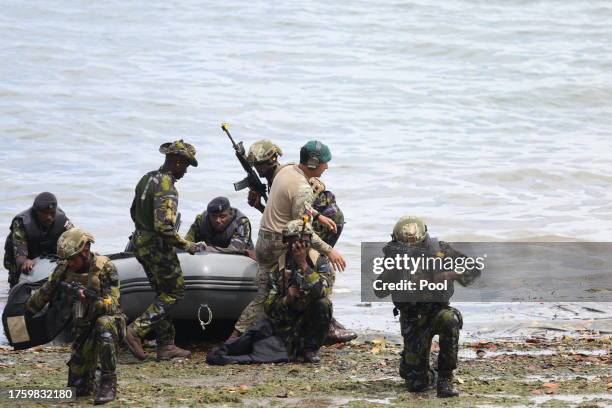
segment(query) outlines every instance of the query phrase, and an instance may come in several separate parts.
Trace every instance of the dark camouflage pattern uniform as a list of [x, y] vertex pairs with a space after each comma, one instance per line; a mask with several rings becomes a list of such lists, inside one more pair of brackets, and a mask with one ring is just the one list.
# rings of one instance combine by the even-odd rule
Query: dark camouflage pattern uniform
[[[463, 322], [461, 313], [456, 309], [450, 306], [449, 302], [410, 302], [394, 301], [397, 310], [399, 310], [401, 330], [404, 343], [400, 364], [400, 376], [405, 379], [408, 389], [412, 391], [421, 391], [434, 384], [436, 373], [430, 366], [429, 362], [432, 340], [435, 335], [439, 335], [439, 352], [437, 366], [437, 372], [452, 372], [457, 366], [457, 358], [459, 337]], [[465, 257], [465, 255], [455, 250], [447, 243], [439, 240], [439, 250], [434, 256], [453, 258]], [[432, 280], [432, 271], [421, 271], [415, 273], [410, 279], [417, 282], [421, 279]], [[391, 241], [385, 249], [392, 247], [397, 248], [407, 244]], [[453, 290], [453, 281], [448, 281], [449, 291], [446, 295], [450, 300]], [[383, 281], [394, 280], [384, 276], [386, 272], [381, 275]], [[466, 271], [462, 276], [468, 277], [473, 271]], [[385, 256], [389, 257], [396, 252], [385, 252]], [[428, 254], [426, 248], [423, 253]], [[430, 239], [427, 235], [426, 242]]]
[[155, 334], [158, 346], [174, 344], [175, 331], [170, 313], [175, 304], [184, 297], [184, 279], [175, 248], [187, 249], [191, 243], [180, 237], [176, 229], [176, 222], [178, 202], [178, 193], [174, 185], [175, 180], [171, 174], [159, 170], [146, 173], [136, 187], [134, 200], [131, 209], [131, 214], [136, 226], [134, 241], [135, 248], [134, 254], [143, 267], [156, 296], [154, 302], [131, 324], [139, 338], [146, 338], [151, 332]]
[[459, 333], [462, 326], [462, 317], [459, 311], [447, 304], [439, 303], [418, 303], [413, 307], [399, 307], [400, 315], [401, 334], [404, 340], [404, 348], [402, 352], [400, 364], [400, 376], [405, 379], [409, 389], [420, 390], [432, 384], [434, 379], [429, 361], [432, 339], [435, 335], [439, 335], [439, 352], [437, 366], [437, 371], [451, 371], [457, 368], [457, 360]]
[[307, 260], [309, 268], [300, 285], [300, 294], [297, 301], [290, 306], [287, 302], [287, 294], [290, 281], [286, 280], [285, 270], [297, 270], [297, 266], [292, 262], [290, 254], [283, 255], [270, 275], [270, 292], [265, 302], [264, 307], [267, 316], [274, 326], [275, 333], [285, 341], [290, 358], [295, 359], [305, 350], [317, 351], [321, 346], [327, 334], [332, 316], [332, 304], [328, 297], [333, 283], [333, 277], [328, 259], [311, 249]]
[[333, 247], [336, 243], [343, 229], [344, 223], [344, 217], [343, 213], [337, 205], [335, 195], [330, 191], [326, 190], [318, 194], [318, 195], [314, 201], [312, 207], [321, 214], [329, 218], [334, 221], [337, 227], [337, 232], [334, 232], [326, 226], [322, 224], [315, 219], [312, 224], [315, 233], [325, 242]]
[[[92, 255], [88, 273], [78, 274], [67, 270], [67, 265], [65, 261], [59, 263], [45, 284], [33, 293], [29, 299], [27, 305], [28, 310], [32, 313], [36, 313], [57, 295], [58, 290], [62, 290], [58, 283], [61, 281], [78, 283], [97, 292], [100, 297], [110, 299], [110, 304], [105, 304], [101, 299], [91, 303], [76, 300], [74, 305], [73, 334], [72, 354], [69, 363], [68, 386], [75, 386], [78, 392], [88, 393], [92, 391], [95, 372], [98, 365], [102, 374], [114, 375], [116, 371], [119, 346], [123, 341], [126, 326], [125, 317], [121, 311], [120, 302], [119, 280], [116, 267], [107, 257]], [[78, 317], [77, 310], [82, 307], [82, 317]]]
[[11, 234], [13, 245], [14, 258], [6, 260], [4, 265], [8, 272], [8, 281], [11, 288], [19, 282], [20, 273], [19, 269], [20, 265], [17, 265], [16, 258], [21, 257], [28, 257], [27, 235], [22, 221], [18, 219], [14, 219], [11, 225]]

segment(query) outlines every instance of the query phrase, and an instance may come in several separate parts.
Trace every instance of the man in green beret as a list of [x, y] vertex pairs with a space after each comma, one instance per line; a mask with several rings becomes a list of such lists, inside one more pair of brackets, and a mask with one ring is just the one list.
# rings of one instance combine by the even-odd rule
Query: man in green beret
[[[235, 326], [232, 336], [234, 337], [247, 330], [251, 324], [261, 319], [264, 315], [263, 305], [268, 295], [269, 287], [268, 282], [270, 274], [284, 251], [282, 232], [287, 223], [293, 220], [301, 219], [306, 214], [333, 231], [337, 231], [337, 227], [333, 220], [319, 213], [312, 205], [315, 198], [312, 186], [308, 183], [311, 177], [320, 177], [328, 167], [328, 163], [331, 159], [331, 152], [327, 145], [315, 140], [306, 143], [300, 150], [300, 163], [283, 166], [274, 173], [274, 182], [271, 187], [268, 201], [263, 212], [256, 247], [256, 255], [259, 265], [257, 276], [258, 286], [258, 291], [255, 297], [244, 310]], [[344, 259], [340, 253], [322, 240], [316, 233], [312, 235], [312, 248], [328, 258], [333, 268], [344, 271], [346, 264]]]
[[175, 331], [170, 313], [178, 301], [183, 299], [185, 286], [183, 274], [176, 252], [176, 248], [182, 249], [194, 254], [202, 245], [183, 239], [178, 233], [176, 226], [178, 199], [178, 193], [174, 185], [175, 181], [181, 179], [185, 174], [189, 165], [197, 168], [196, 152], [194, 147], [182, 140], [161, 144], [159, 151], [166, 156], [165, 162], [159, 170], [152, 171], [143, 176], [137, 185], [131, 209], [131, 216], [136, 228], [133, 239], [135, 248], [134, 252], [137, 259], [144, 268], [150, 283], [156, 294], [154, 302], [146, 309], [144, 313], [129, 325], [126, 335], [126, 342], [133, 355], [143, 361], [146, 357], [141, 341], [151, 333], [155, 334], [157, 345], [157, 360], [165, 360], [177, 357], [188, 357], [191, 353], [174, 345]]

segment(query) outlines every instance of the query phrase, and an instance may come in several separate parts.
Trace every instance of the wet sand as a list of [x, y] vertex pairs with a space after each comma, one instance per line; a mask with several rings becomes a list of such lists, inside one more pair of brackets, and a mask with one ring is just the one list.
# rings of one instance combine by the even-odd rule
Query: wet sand
[[[361, 407], [388, 406], [455, 407], [493, 406], [580, 407], [610, 406], [612, 402], [611, 337], [591, 332], [584, 332], [576, 336], [565, 336], [553, 338], [533, 337], [511, 340], [468, 342], [461, 345], [460, 361], [454, 382], [462, 396], [452, 399], [436, 399], [434, 391], [417, 395], [406, 392], [397, 372], [401, 345], [393, 339], [363, 337], [358, 341], [342, 346], [325, 347], [321, 353], [321, 365], [288, 364], [212, 367], [204, 362], [206, 350], [198, 348], [191, 359], [157, 362], [153, 359], [154, 351], [149, 349], [149, 360], [140, 364], [125, 351], [120, 356], [118, 400], [107, 406], [195, 406], [205, 404], [221, 406], [306, 406], [317, 407], [338, 406]], [[48, 346], [16, 352], [5, 346], [0, 346], [0, 381], [4, 387], [63, 387], [66, 381], [69, 348], [64, 346]], [[79, 398], [74, 406], [91, 405], [91, 398]]]

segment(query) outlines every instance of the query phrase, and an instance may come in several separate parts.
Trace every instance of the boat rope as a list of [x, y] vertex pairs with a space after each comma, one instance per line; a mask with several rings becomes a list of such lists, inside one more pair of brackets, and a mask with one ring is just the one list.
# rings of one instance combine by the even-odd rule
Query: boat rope
[[[208, 325], [212, 322], [213, 318], [212, 310], [211, 309], [208, 305], [209, 304], [200, 304], [198, 309], [197, 316], [199, 322], [203, 331], [205, 331], [207, 325]], [[201, 313], [202, 309], [206, 309], [208, 313], [208, 319], [206, 322], [202, 320], [201, 315]]]

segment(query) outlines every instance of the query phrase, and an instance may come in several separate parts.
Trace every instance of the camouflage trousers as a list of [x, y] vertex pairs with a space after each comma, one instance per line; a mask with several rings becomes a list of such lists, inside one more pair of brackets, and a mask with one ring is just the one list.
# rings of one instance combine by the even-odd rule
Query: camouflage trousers
[[252, 324], [264, 318], [265, 316], [264, 305], [269, 293], [269, 276], [272, 271], [276, 269], [279, 257], [286, 251], [285, 245], [283, 243], [281, 234], [272, 238], [264, 232], [260, 231], [256, 245], [256, 255], [258, 262], [258, 269], [256, 277], [258, 289], [256, 295], [243, 311], [234, 327], [241, 332], [246, 332]]
[[437, 367], [437, 371], [453, 371], [457, 366], [457, 360], [459, 333], [463, 323], [461, 314], [458, 310], [448, 306], [437, 307], [423, 312], [411, 310], [404, 311], [400, 309], [400, 317], [401, 331], [404, 341], [404, 348], [401, 356], [400, 369], [400, 376], [405, 379], [409, 389], [414, 390], [421, 390], [432, 384], [434, 372], [430, 367], [429, 361], [432, 339], [435, 335], [439, 335], [439, 353]]
[[68, 386], [77, 388], [77, 391], [88, 393], [93, 391], [95, 372], [99, 365], [102, 374], [115, 374], [117, 365], [117, 358], [119, 350], [119, 345], [123, 342], [126, 328], [125, 318], [123, 314], [116, 315], [106, 315], [98, 317], [92, 326], [75, 329], [75, 335], [76, 339], [72, 346], [71, 357], [67, 364], [69, 368], [68, 377]]
[[317, 351], [322, 345], [327, 335], [332, 316], [332, 303], [326, 296], [309, 303], [304, 311], [296, 311], [288, 307], [280, 298], [269, 303], [266, 310], [268, 318], [273, 323], [275, 334], [284, 340], [290, 357], [294, 359], [298, 356], [305, 350]]
[[146, 338], [152, 331], [157, 341], [157, 346], [174, 344], [175, 331], [170, 312], [177, 302], [184, 298], [185, 284], [183, 275], [178, 258], [174, 249], [160, 249], [160, 245], [141, 245], [136, 238], [135, 256], [144, 269], [152, 288], [156, 294], [155, 300], [131, 325], [140, 338]]

